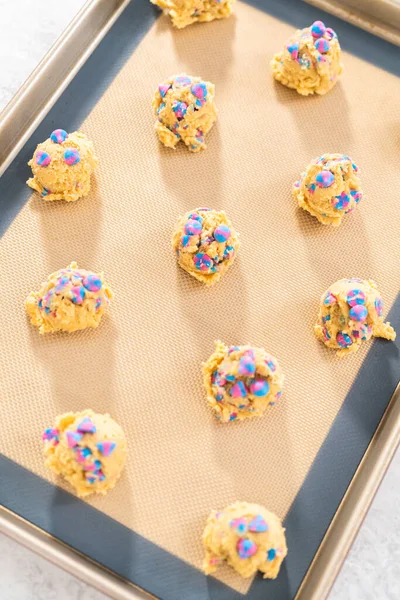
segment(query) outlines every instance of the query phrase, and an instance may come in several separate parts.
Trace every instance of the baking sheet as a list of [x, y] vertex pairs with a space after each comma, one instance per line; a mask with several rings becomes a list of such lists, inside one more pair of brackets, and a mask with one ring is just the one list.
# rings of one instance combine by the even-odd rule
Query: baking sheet
[[[4, 292], [0, 309], [9, 326], [1, 332], [3, 349], [1, 391], [7, 414], [0, 427], [3, 453], [43, 477], [62, 485], [45, 471], [38, 448], [41, 429], [51, 423], [55, 413], [90, 405], [97, 411], [110, 411], [126, 430], [132, 451], [125, 477], [108, 497], [89, 501], [91, 505], [198, 568], [203, 557], [199, 536], [209, 510], [240, 497], [262, 502], [282, 516], [287, 513], [366, 355], [367, 347], [347, 361], [341, 361], [318, 344], [311, 333], [320, 294], [333, 280], [349, 274], [375, 278], [389, 307], [398, 293], [398, 243], [395, 235], [398, 210], [395, 195], [396, 141], [389, 135], [396, 117], [394, 113], [384, 122], [380, 121], [382, 99], [399, 91], [399, 79], [346, 53], [344, 80], [325, 98], [302, 99], [271, 81], [268, 66], [270, 56], [292, 31], [291, 27], [242, 3], [238, 5], [235, 18], [174, 33], [165, 19], [158, 20], [81, 127], [95, 142], [101, 162], [91, 196], [73, 205], [48, 204], [33, 196], [0, 241], [1, 281]], [[199, 365], [212, 351], [215, 337], [229, 342], [261, 344], [278, 357], [288, 377], [283, 401], [262, 420], [230, 426], [217, 424], [204, 403]], [[21, 302], [50, 272], [74, 259], [86, 267], [104, 270], [116, 296], [109, 315], [98, 331], [41, 339], [25, 320]], [[157, 83], [168, 75], [184, 70], [216, 82], [219, 122], [209, 137], [209, 149], [195, 157], [182, 148], [174, 152], [159, 147], [154, 135], [150, 100]], [[206, 202], [226, 210], [242, 235], [242, 252], [236, 264], [216, 288], [206, 291], [177, 268], [168, 240], [177, 215]], [[365, 200], [339, 231], [323, 228], [294, 206], [290, 193], [291, 184], [310, 159], [326, 151], [348, 152], [361, 167]], [[226, 568], [220, 578], [232, 588], [245, 593], [249, 587]], [[376, 198], [385, 197], [385, 210], [377, 214]], [[377, 143], [366, 148], [366, 136]]]

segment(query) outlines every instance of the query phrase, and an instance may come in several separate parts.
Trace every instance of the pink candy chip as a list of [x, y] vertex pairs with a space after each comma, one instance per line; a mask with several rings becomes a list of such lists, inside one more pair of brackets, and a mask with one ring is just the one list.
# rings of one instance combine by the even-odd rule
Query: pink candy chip
[[317, 50], [322, 54], [324, 54], [328, 52], [330, 48], [329, 42], [324, 38], [320, 38], [315, 41], [314, 45]]
[[69, 448], [72, 448], [76, 446], [82, 438], [83, 437], [81, 433], [71, 431], [67, 431], [66, 433], [67, 443]]

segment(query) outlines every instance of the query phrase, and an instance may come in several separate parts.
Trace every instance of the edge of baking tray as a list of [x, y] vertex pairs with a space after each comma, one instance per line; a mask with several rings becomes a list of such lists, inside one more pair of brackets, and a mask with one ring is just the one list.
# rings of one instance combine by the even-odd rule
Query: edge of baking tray
[[[3, 173], [36, 128], [131, 0], [89, 0], [81, 10], [0, 116], [0, 175]], [[332, 585], [394, 454], [400, 440], [400, 386], [398, 386], [392, 398], [314, 558], [296, 596], [298, 600], [321, 600], [326, 597]], [[4, 533], [103, 592], [118, 600], [150, 597], [129, 582], [118, 576], [5, 508], [0, 506], [0, 531]], [[333, 11], [327, 4], [336, 4], [325, 0], [306, 0], [311, 4]], [[47, 93], [43, 95], [43, 81], [46, 81]], [[381, 35], [375, 27], [368, 30]], [[395, 43], [400, 43], [400, 35]]]
[[[322, 541], [296, 595], [296, 600], [322, 600], [328, 596], [329, 592], [342, 565], [400, 442], [400, 383], [393, 394], [373, 437]], [[99, 590], [117, 600], [143, 600], [152, 596], [146, 592], [65, 544], [4, 507], [0, 507], [0, 531]]]
[[369, 32], [383, 38], [392, 43], [400, 46], [400, 3], [395, 4], [393, 0], [302, 0]]
[[0, 114], [0, 176], [2, 175], [46, 115], [126, 7], [132, 0], [88, 0], [73, 20], [53, 45], [43, 59]]

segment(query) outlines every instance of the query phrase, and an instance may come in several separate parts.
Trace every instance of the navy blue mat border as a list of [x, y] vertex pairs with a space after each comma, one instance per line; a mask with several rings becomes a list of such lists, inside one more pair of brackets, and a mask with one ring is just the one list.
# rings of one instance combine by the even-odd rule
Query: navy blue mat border
[[[289, 600], [294, 597], [351, 480], [368, 446], [398, 382], [400, 370], [400, 342], [392, 343], [375, 340], [285, 520], [289, 553], [277, 581], [264, 581], [258, 576], [246, 596], [246, 600]], [[94, 508], [0, 455], [0, 504], [53, 536], [157, 597], [167, 600], [239, 600], [243, 596], [211, 577], [207, 578], [197, 570]], [[0, 235], [4, 232], [29, 197], [31, 192], [24, 184], [29, 175], [27, 163], [36, 144], [48, 137], [48, 132], [60, 125], [68, 130], [75, 130], [86, 117], [159, 14], [148, 0], [133, 0], [127, 9], [75, 78], [0, 180]], [[400, 77], [400, 64], [398, 48], [298, 0], [248, 0], [250, 4], [297, 27], [302, 27], [317, 19], [324, 19], [338, 32], [343, 48]], [[391, 309], [389, 318], [395, 328], [400, 331], [400, 296]]]

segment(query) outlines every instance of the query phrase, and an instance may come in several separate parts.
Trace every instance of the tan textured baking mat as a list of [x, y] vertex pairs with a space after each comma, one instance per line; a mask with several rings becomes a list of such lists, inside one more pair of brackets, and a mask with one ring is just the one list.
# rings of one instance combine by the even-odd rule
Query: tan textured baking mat
[[[400, 216], [398, 189], [400, 158], [398, 110], [387, 98], [400, 98], [400, 80], [358, 59], [344, 53], [345, 72], [340, 83], [327, 97], [304, 98], [272, 81], [268, 62], [293, 28], [240, 2], [232, 19], [174, 31], [165, 17], [159, 19], [81, 127], [94, 140], [101, 163], [90, 196], [75, 203], [46, 203], [35, 193], [0, 241], [0, 390], [1, 396], [0, 451], [36, 473], [62, 486], [42, 465], [40, 435], [58, 413], [90, 407], [97, 411], [109, 411], [124, 427], [131, 449], [124, 477], [109, 496], [87, 500], [94, 506], [199, 568], [202, 559], [201, 532], [209, 510], [239, 499], [262, 503], [284, 518], [367, 352], [367, 346], [354, 356], [341, 360], [315, 340], [312, 329], [321, 293], [337, 278], [352, 276], [375, 278], [389, 309], [398, 291], [400, 266], [398, 227]], [[207, 408], [202, 387], [200, 363], [213, 351], [213, 340], [220, 338], [228, 343], [262, 345], [279, 359], [287, 378], [283, 399], [260, 420], [221, 426]], [[99, 330], [43, 337], [27, 323], [23, 306], [24, 297], [53, 271], [73, 261], [86, 268], [103, 270], [116, 296]], [[195, 156], [182, 147], [174, 151], [160, 147], [154, 132], [151, 99], [157, 84], [168, 76], [183, 71], [215, 82], [219, 121], [208, 137], [208, 150]], [[208, 290], [177, 267], [169, 242], [176, 217], [200, 204], [226, 209], [243, 240], [239, 259], [220, 283]], [[290, 186], [310, 159], [324, 152], [348, 152], [360, 167], [365, 199], [339, 230], [323, 226], [294, 205]], [[219, 576], [243, 593], [249, 586], [226, 568]]]

